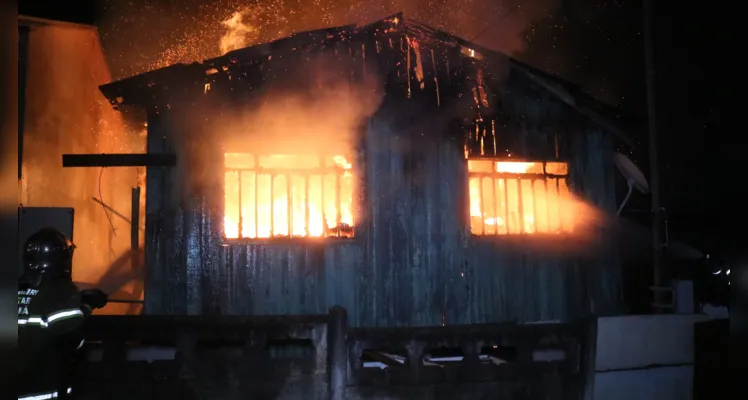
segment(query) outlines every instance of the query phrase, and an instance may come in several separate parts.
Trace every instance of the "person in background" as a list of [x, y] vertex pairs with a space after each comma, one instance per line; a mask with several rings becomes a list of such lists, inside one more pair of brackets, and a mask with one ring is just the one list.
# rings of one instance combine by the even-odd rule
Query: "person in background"
[[77, 351], [83, 344], [84, 338], [82, 330], [84, 320], [94, 309], [103, 307], [107, 302], [107, 295], [97, 289], [80, 292], [72, 280], [72, 261], [75, 245], [63, 233], [51, 228], [44, 228], [27, 238], [23, 251], [24, 272], [19, 280], [18, 293], [18, 344], [20, 362], [18, 399], [39, 400], [58, 398], [71, 398], [70, 373]]

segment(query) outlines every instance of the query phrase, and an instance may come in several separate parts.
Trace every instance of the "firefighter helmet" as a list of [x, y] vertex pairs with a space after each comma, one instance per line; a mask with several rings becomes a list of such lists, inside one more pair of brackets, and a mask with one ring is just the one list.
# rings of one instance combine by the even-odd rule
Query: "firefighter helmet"
[[70, 278], [72, 273], [72, 259], [75, 246], [69, 238], [57, 230], [52, 228], [43, 228], [29, 237], [25, 243], [23, 255], [24, 272], [48, 275], [53, 275], [59, 277], [66, 277]]

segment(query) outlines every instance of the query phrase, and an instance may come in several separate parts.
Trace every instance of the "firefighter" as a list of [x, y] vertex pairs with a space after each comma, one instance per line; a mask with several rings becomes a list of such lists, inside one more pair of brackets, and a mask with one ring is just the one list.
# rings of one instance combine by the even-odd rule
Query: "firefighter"
[[72, 280], [72, 259], [75, 246], [63, 233], [51, 228], [44, 228], [30, 236], [24, 245], [23, 254], [24, 272], [19, 281], [18, 296], [18, 337], [20, 360], [19, 399], [44, 399], [69, 397], [72, 391], [70, 385], [70, 372], [75, 355], [83, 343], [82, 322], [94, 309], [103, 307], [107, 302], [107, 295], [97, 289], [79, 292]]

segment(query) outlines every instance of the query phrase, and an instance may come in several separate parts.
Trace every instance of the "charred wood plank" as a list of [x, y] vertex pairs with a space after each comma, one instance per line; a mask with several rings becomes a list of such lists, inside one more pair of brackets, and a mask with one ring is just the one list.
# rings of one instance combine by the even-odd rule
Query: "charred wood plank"
[[157, 154], [153, 153], [151, 154], [63, 154], [62, 159], [62, 167], [126, 167], [145, 166], [168, 167], [176, 165], [176, 154]]
[[[140, 269], [139, 258], [140, 260], [139, 243], [139, 236], [140, 232], [139, 228], [140, 212], [140, 197], [141, 191], [139, 186], [135, 188], [132, 188], [131, 195], [131, 258], [130, 262], [131, 266], [131, 270], [136, 271]], [[133, 289], [133, 294], [139, 297], [143, 294], [144, 287], [142, 281], [136, 282]], [[132, 303], [128, 308], [128, 314], [136, 314], [139, 308], [138, 303]], [[139, 304], [145, 304], [142, 300]]]

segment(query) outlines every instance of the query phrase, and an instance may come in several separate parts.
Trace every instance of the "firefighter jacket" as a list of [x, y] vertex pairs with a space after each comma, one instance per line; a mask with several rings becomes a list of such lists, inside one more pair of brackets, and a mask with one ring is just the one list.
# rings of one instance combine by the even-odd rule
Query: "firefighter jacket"
[[42, 281], [34, 287], [19, 285], [18, 296], [18, 339], [21, 363], [18, 395], [18, 399], [39, 400], [63, 397], [62, 391], [69, 393], [73, 390], [67, 386], [70, 382], [69, 375], [75, 354], [83, 343], [82, 324], [85, 318], [90, 312], [90, 308], [82, 303], [78, 289], [71, 280], [61, 278]]

